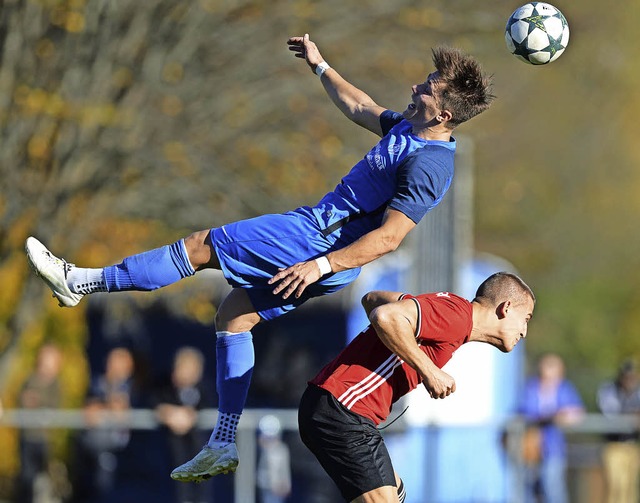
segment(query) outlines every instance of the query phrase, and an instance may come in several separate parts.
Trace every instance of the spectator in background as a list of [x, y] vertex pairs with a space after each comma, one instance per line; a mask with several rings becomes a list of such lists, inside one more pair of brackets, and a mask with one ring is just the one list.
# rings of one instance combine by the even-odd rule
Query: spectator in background
[[124, 424], [127, 412], [130, 410], [134, 392], [134, 359], [131, 351], [123, 347], [116, 347], [107, 354], [105, 372], [92, 383], [84, 409], [87, 428], [80, 434], [76, 464], [76, 478], [74, 486], [74, 501], [92, 503], [108, 500], [108, 493], [113, 487], [118, 462], [117, 454], [126, 448], [130, 439], [130, 431]]
[[[634, 432], [611, 434], [606, 437], [607, 443], [603, 451], [603, 462], [607, 484], [607, 503], [638, 503], [639, 499], [638, 491], [640, 463], [640, 449], [638, 445], [639, 434], [636, 429]], [[608, 417], [616, 417], [626, 415], [633, 415], [635, 420], [640, 416], [640, 389], [637, 370], [635, 364], [631, 361], [626, 361], [620, 367], [615, 380], [602, 384], [597, 393], [597, 403], [602, 413]]]
[[291, 475], [290, 454], [288, 446], [283, 442], [280, 421], [274, 415], [265, 415], [259, 422], [258, 428], [259, 454], [257, 470], [257, 484], [260, 495], [260, 503], [283, 503], [291, 492]]
[[[213, 407], [214, 400], [212, 391], [203, 383], [204, 358], [202, 353], [197, 349], [190, 347], [183, 347], [175, 355], [170, 385], [160, 390], [157, 399], [156, 413], [159, 421], [166, 426], [172, 463], [177, 465], [194, 452], [196, 452], [208, 441], [204, 431], [197, 428], [198, 410], [204, 408]], [[202, 503], [211, 501], [211, 484], [177, 484], [177, 502], [182, 503]]]
[[567, 452], [566, 442], [561, 427], [577, 423], [582, 417], [584, 413], [583, 403], [574, 385], [565, 378], [565, 369], [563, 360], [557, 354], [547, 353], [540, 358], [538, 364], [538, 375], [529, 379], [525, 384], [520, 405], [520, 410], [527, 424], [529, 432], [536, 432], [539, 440], [539, 461], [526, 467], [527, 498], [525, 502], [564, 503], [569, 502], [566, 482]]
[[[62, 353], [56, 345], [48, 343], [42, 346], [38, 352], [35, 370], [28, 378], [23, 387], [19, 399], [19, 407], [26, 409], [50, 409], [59, 408], [61, 403], [61, 393], [59, 377], [62, 363]], [[20, 429], [19, 447], [20, 451], [20, 469], [17, 480], [16, 495], [16, 501], [22, 503], [30, 503], [35, 501], [34, 495], [35, 483], [38, 478], [47, 473], [50, 461], [50, 442], [48, 430], [39, 428]]]

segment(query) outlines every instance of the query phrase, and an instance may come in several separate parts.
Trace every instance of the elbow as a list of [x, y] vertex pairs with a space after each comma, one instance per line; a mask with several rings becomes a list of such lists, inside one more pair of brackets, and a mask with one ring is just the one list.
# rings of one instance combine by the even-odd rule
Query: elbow
[[374, 328], [375, 328], [379, 327], [379, 317], [378, 313], [379, 307], [374, 308], [374, 309], [367, 311], [369, 321]]
[[365, 310], [365, 312], [369, 313], [372, 309], [374, 305], [373, 292], [367, 292], [361, 299], [361, 304], [362, 306]]
[[382, 255], [395, 251], [400, 245], [407, 234], [405, 230], [394, 225], [389, 225], [388, 222], [380, 228], [377, 236], [378, 248]]
[[396, 250], [401, 244], [407, 235], [416, 225], [411, 219], [399, 211], [392, 208], [387, 208], [383, 222], [376, 232], [376, 241], [378, 244], [378, 249], [382, 255]]
[[373, 309], [369, 312], [369, 320], [374, 328], [384, 328], [389, 323], [388, 305], [384, 304]]
[[380, 296], [380, 291], [370, 291], [361, 298], [361, 303], [369, 319], [371, 314], [377, 307], [381, 305], [384, 301]]
[[395, 251], [399, 247], [402, 242], [402, 239], [393, 239], [389, 244], [389, 252], [391, 252]]
[[385, 235], [381, 237], [380, 244], [380, 250], [382, 255], [395, 251], [399, 247], [402, 242], [403, 238], [396, 235], [390, 234], [389, 235]]

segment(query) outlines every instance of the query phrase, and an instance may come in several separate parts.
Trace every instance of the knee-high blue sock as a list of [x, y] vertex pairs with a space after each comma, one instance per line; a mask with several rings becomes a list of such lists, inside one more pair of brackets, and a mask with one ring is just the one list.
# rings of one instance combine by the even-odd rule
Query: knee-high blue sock
[[244, 408], [251, 380], [255, 358], [251, 332], [240, 333], [218, 332], [216, 343], [216, 357], [217, 367], [216, 371], [217, 383], [217, 390], [219, 397], [218, 409], [224, 412], [241, 414]]
[[125, 258], [120, 264], [103, 268], [104, 278], [108, 292], [133, 290], [142, 291], [154, 290], [176, 282], [195, 273], [195, 271], [190, 263], [183, 239], [175, 243]]
[[238, 333], [222, 332], [217, 332], [216, 349], [216, 357], [217, 367], [216, 372], [219, 401], [218, 406], [219, 411], [217, 423], [209, 441], [210, 446], [221, 443], [234, 442], [236, 430], [239, 418], [244, 408], [251, 380], [254, 364], [254, 350], [251, 332]]

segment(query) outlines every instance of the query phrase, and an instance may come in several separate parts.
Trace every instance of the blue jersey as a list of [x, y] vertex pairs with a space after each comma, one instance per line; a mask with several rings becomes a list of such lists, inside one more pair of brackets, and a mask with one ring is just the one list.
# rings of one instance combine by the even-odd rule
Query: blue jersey
[[265, 320], [272, 319], [295, 308], [310, 298], [335, 292], [355, 280], [361, 269], [355, 268], [326, 275], [306, 289], [300, 298], [285, 299], [272, 293], [274, 287], [267, 282], [279, 269], [288, 267], [298, 262], [310, 260], [346, 246], [380, 226], [384, 210], [388, 207], [401, 211], [416, 223], [441, 200], [449, 187], [453, 176], [453, 160], [456, 143], [453, 139], [449, 142], [424, 140], [411, 134], [411, 125], [397, 113], [386, 110], [379, 119], [385, 135], [343, 179], [333, 192], [325, 195], [315, 207], [302, 207], [284, 214], [266, 215], [225, 225], [211, 230], [211, 238], [225, 278], [234, 287], [245, 288], [256, 311]]
[[[381, 115], [380, 122], [385, 135], [341, 181], [333, 191], [325, 195], [317, 205], [311, 208], [321, 228], [326, 229], [337, 227], [335, 238], [339, 240], [341, 232], [348, 232], [348, 242], [380, 226], [383, 211], [387, 206], [400, 211], [416, 223], [431, 209], [438, 204], [450, 186], [454, 173], [454, 155], [456, 147], [455, 138], [447, 142], [422, 139], [412, 134], [412, 125], [398, 113], [387, 110]], [[339, 224], [352, 219], [354, 223], [344, 227]]]

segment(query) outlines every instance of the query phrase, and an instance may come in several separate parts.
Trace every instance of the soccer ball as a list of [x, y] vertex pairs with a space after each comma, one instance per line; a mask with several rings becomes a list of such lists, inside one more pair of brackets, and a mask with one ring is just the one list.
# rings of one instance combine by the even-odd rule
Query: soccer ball
[[510, 52], [522, 61], [535, 65], [540, 65], [552, 62], [559, 58], [566, 48], [569, 40], [569, 27], [564, 15], [555, 7], [545, 2], [529, 2], [514, 11], [507, 21], [505, 32], [506, 44]]

